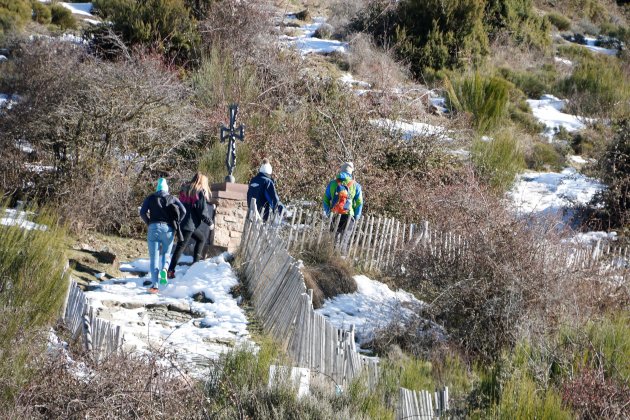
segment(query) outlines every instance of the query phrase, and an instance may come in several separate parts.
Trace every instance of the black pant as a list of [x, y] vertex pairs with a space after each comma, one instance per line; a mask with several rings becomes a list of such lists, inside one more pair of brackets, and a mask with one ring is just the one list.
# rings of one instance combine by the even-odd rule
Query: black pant
[[194, 249], [193, 262], [196, 262], [200, 260], [202, 255], [206, 240], [206, 236], [197, 230], [193, 231], [182, 231], [183, 239], [182, 241], [177, 242], [174, 253], [172, 257], [171, 262], [169, 266], [169, 271], [174, 271], [177, 264], [180, 258], [182, 253], [188, 244], [191, 238], [192, 238], [196, 241]]

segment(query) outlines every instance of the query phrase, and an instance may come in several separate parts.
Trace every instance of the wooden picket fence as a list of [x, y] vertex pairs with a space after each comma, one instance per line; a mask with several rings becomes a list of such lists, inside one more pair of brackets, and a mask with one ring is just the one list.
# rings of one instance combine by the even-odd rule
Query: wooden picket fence
[[96, 363], [119, 351], [122, 345], [123, 339], [121, 328], [105, 320], [96, 317], [94, 310], [88, 303], [87, 297], [74, 281], [72, 281], [65, 306], [65, 310], [63, 320], [70, 332], [73, 340], [77, 340], [81, 334], [84, 344], [84, 348]]
[[307, 291], [298, 262], [287, 252], [286, 243], [282, 237], [278, 235], [278, 225], [263, 222], [255, 209], [255, 204], [247, 216], [241, 241], [241, 256], [244, 262], [244, 276], [247, 287], [252, 297], [254, 311], [261, 321], [263, 329], [281, 344], [283, 348], [299, 367], [308, 368], [333, 380], [338, 387], [345, 387], [352, 379], [365, 372], [369, 384], [375, 384], [378, 374], [378, 360], [361, 355], [356, 350], [353, 330], [347, 331], [335, 327], [323, 316], [315, 312], [312, 305], [312, 291]]
[[398, 408], [396, 414], [396, 420], [413, 419], [431, 419], [438, 418], [446, 414], [449, 408], [448, 386], [441, 389], [432, 394], [428, 391], [414, 391], [404, 388], [400, 388], [399, 393]]
[[[348, 223], [344, 231], [337, 234], [340, 218], [337, 214], [326, 218], [317, 210], [296, 206], [285, 209], [292, 216], [285, 220], [283, 214], [272, 214], [268, 223], [278, 236], [282, 238], [285, 248], [293, 255], [299, 256], [305, 249], [320, 245], [325, 241], [332, 242], [339, 254], [352, 260], [355, 265], [369, 270], [374, 269], [386, 270], [396, 264], [400, 252], [419, 249], [445, 262], [453, 261], [469, 251], [469, 244], [464, 236], [454, 232], [442, 231], [431, 226], [428, 221], [406, 224], [392, 218], [368, 215], [361, 218], [355, 223]], [[556, 246], [548, 246], [551, 258], [556, 262], [563, 261], [566, 267], [574, 271], [587, 270], [596, 271], [600, 275], [614, 275], [626, 280], [630, 279], [630, 251], [628, 247], [617, 247], [608, 242], [599, 241], [594, 245], [563, 244]]]

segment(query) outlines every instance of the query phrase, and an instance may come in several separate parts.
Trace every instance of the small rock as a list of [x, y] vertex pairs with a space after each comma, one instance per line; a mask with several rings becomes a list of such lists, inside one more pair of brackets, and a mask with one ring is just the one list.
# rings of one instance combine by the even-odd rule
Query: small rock
[[144, 305], [143, 303], [135, 302], [125, 302], [123, 303], [122, 303], [121, 307], [127, 309], [137, 309], [143, 307]]
[[148, 286], [152, 284], [152, 281], [150, 280], [144, 280], [143, 282], [143, 286]]
[[85, 287], [85, 291], [94, 291], [101, 290], [102, 288], [102, 286], [98, 285], [94, 285], [90, 284]]
[[113, 264], [116, 262], [117, 258], [116, 254], [113, 253], [108, 251], [102, 250], [103, 251], [96, 252], [94, 255], [97, 259], [99, 263], [108, 264]]
[[157, 311], [161, 311], [166, 312], [168, 309], [167, 305], [162, 303], [151, 303], [146, 305], [147, 309], [149, 309]]
[[192, 297], [194, 301], [202, 303], [214, 303], [214, 301], [206, 296], [204, 292], [200, 291], [200, 292], [195, 293]]
[[190, 313], [190, 306], [188, 303], [182, 302], [178, 302], [174, 303], [170, 303], [167, 308], [171, 311], [179, 312], [184, 313]]

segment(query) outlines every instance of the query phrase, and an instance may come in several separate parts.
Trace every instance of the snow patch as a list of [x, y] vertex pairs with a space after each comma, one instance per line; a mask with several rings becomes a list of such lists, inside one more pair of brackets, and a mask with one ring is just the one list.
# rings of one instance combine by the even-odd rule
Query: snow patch
[[392, 291], [387, 285], [370, 279], [362, 274], [354, 277], [358, 287], [357, 292], [350, 294], [342, 294], [326, 300], [321, 308], [315, 311], [327, 317], [330, 322], [338, 328], [349, 330], [351, 325], [355, 325], [355, 337], [360, 346], [369, 342], [374, 338], [374, 331], [387, 327], [393, 320], [403, 320], [413, 313], [412, 308], [424, 305], [422, 301], [418, 300], [412, 294], [402, 290]]
[[380, 119], [371, 119], [370, 123], [375, 126], [380, 127], [395, 133], [400, 133], [405, 141], [417, 136], [422, 136], [426, 137], [431, 136], [435, 136], [442, 140], [450, 141], [453, 139], [446, 135], [447, 130], [443, 127], [420, 122], [409, 122], [400, 120]]
[[568, 132], [573, 132], [585, 128], [585, 123], [593, 121], [592, 119], [572, 115], [561, 112], [566, 105], [566, 101], [558, 98], [552, 95], [544, 95], [538, 100], [528, 99], [527, 102], [530, 106], [534, 115], [545, 127], [544, 135], [548, 138], [551, 143], [555, 134], [559, 131], [561, 127], [565, 128]]
[[523, 215], [536, 215], [540, 216], [551, 215], [560, 215], [565, 223], [569, 223], [575, 214], [572, 210], [575, 206], [588, 204], [597, 193], [606, 187], [598, 181], [580, 174], [573, 168], [565, 168], [561, 173], [547, 172], [527, 172], [518, 176], [514, 185], [508, 193], [516, 213]]
[[[231, 267], [222, 255], [212, 259], [200, 261], [190, 266], [176, 266], [176, 278], [156, 294], [149, 294], [143, 284], [148, 277], [131, 277], [123, 279], [114, 279], [90, 284], [94, 288], [86, 293], [91, 305], [100, 309], [100, 316], [121, 327], [125, 338], [125, 344], [142, 351], [151, 351], [152, 348], [165, 347], [175, 351], [182, 362], [195, 370], [196, 361], [215, 359], [222, 353], [237, 345], [249, 343], [248, 322], [246, 316], [230, 293], [231, 288], [238, 284], [238, 280]], [[147, 305], [152, 306], [187, 308], [194, 318], [184, 322], [166, 319], [154, 319], [150, 310], [146, 309]], [[148, 259], [140, 259], [128, 265], [132, 271], [148, 271]], [[202, 292], [208, 302], [194, 301], [193, 296]]]
[[37, 224], [28, 220], [33, 214], [32, 212], [26, 212], [21, 210], [13, 209], [5, 209], [4, 217], [0, 218], [0, 225], [9, 226], [16, 226], [26, 230], [31, 230], [36, 229], [41, 230], [45, 230], [48, 228], [44, 225]]

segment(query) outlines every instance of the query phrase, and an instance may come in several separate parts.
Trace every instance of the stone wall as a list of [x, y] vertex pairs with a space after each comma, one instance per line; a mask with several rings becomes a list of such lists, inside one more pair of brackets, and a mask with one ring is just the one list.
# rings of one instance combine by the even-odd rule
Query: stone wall
[[247, 202], [246, 198], [248, 185], [232, 183], [211, 184], [212, 200], [218, 203], [216, 212], [215, 221], [214, 243], [210, 250], [210, 254], [217, 254], [223, 251], [233, 252], [238, 248], [243, 230], [244, 222], [247, 212]]

